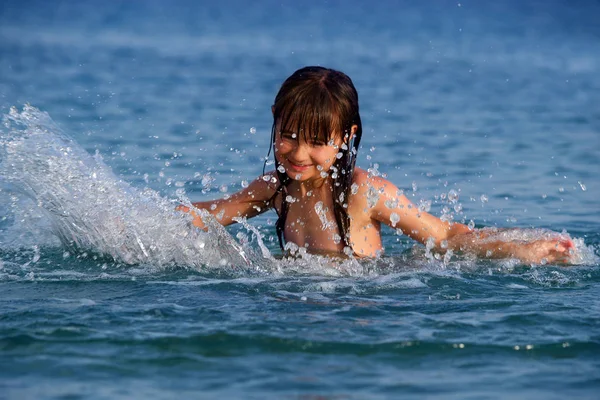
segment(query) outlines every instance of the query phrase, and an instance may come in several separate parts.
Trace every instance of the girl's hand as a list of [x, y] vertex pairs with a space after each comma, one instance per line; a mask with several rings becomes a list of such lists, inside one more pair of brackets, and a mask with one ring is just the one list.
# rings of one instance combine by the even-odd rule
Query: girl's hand
[[479, 257], [496, 259], [505, 258], [514, 258], [528, 264], [568, 264], [574, 262], [576, 248], [570, 237], [552, 232], [544, 234], [540, 232], [529, 232], [519, 229], [494, 229], [484, 228], [454, 235], [448, 242], [450, 248], [456, 251], [473, 254]]
[[542, 239], [527, 243], [519, 244], [513, 243], [511, 251], [512, 255], [526, 263], [537, 264], [566, 264], [570, 262], [573, 256], [575, 250], [575, 246], [571, 239], [565, 238], [556, 238], [552, 239]]
[[176, 211], [180, 211], [186, 213], [190, 213], [193, 217], [192, 224], [196, 227], [200, 228], [201, 229], [205, 229], [205, 225], [199, 215], [188, 207], [183, 205], [178, 205], [175, 209]]
[[190, 211], [189, 207], [182, 205], [180, 205], [175, 208], [176, 211], [180, 211], [185, 213], [189, 213]]

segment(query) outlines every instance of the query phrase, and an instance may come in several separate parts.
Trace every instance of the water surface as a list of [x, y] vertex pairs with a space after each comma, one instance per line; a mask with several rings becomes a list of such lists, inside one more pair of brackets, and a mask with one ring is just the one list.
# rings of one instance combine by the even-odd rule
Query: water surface
[[[0, 6], [0, 145], [0, 366], [0, 386], [6, 398], [130, 398], [134, 397], [323, 398], [595, 398], [600, 385], [600, 280], [598, 255], [600, 243], [600, 112], [600, 33], [597, 2], [402, 2], [301, 4], [191, 1], [129, 3], [9, 1]], [[334, 263], [326, 259], [280, 260], [272, 212], [231, 228], [197, 232], [172, 207], [182, 199], [203, 200], [231, 193], [261, 173], [271, 127], [270, 106], [281, 82], [296, 69], [311, 63], [336, 68], [351, 76], [359, 92], [364, 130], [358, 165], [383, 172], [416, 203], [475, 226], [516, 227], [564, 232], [574, 238], [582, 256], [574, 267], [523, 265], [510, 260], [434, 259], [423, 247], [387, 228], [383, 233], [386, 255], [377, 261]], [[447, 199], [451, 190], [459, 196], [455, 203]]]

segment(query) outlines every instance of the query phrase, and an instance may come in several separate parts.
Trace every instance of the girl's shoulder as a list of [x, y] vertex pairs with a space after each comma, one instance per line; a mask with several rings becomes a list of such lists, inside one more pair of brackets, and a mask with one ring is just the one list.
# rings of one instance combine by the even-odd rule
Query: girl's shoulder
[[393, 204], [399, 201], [404, 202], [402, 191], [398, 189], [395, 185], [375, 172], [371, 171], [366, 171], [360, 168], [355, 168], [349, 204], [349, 208], [357, 215], [365, 214], [374, 219], [380, 220], [380, 216], [389, 210], [389, 204]]
[[368, 178], [368, 172], [361, 168], [357, 167], [354, 169], [352, 183], [354, 184], [361, 185], [366, 183]]
[[371, 172], [370, 172], [358, 167], [354, 170], [352, 182], [353, 188], [352, 192], [356, 194], [363, 193], [365, 194], [371, 191], [375, 190], [381, 192], [397, 188], [391, 182], [384, 178]]
[[275, 171], [270, 171], [258, 177], [247, 186], [242, 192], [250, 196], [255, 200], [268, 200], [272, 198], [275, 194], [279, 186], [279, 180]]

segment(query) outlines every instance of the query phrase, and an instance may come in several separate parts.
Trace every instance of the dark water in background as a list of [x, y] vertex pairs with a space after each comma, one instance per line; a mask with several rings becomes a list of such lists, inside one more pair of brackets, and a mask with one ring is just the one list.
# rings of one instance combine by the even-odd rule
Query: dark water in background
[[[597, 256], [600, 243], [600, 39], [600, 5], [596, 2], [376, 2], [173, 2], [5, 2], [0, 5], [0, 112], [28, 103], [45, 112], [73, 139], [72, 152], [52, 153], [66, 143], [58, 130], [46, 121], [47, 135], [31, 135], [9, 166], [2, 154], [0, 202], [0, 390], [8, 398], [73, 397], [175, 397], [290, 398], [320, 396], [337, 398], [443, 397], [452, 398], [596, 398], [600, 383], [600, 276]], [[388, 230], [384, 234], [387, 256], [379, 262], [335, 268], [322, 259], [298, 263], [267, 260], [237, 269], [219, 266], [212, 242], [233, 249], [222, 231], [203, 237], [209, 250], [194, 249], [190, 238], [180, 239], [177, 218], [168, 214], [169, 202], [140, 206], [150, 197], [139, 193], [147, 187], [172, 200], [185, 193], [194, 200], [221, 196], [260, 174], [268, 146], [271, 103], [280, 83], [297, 68], [315, 63], [343, 70], [351, 76], [360, 94], [364, 133], [358, 164], [373, 168], [374, 164], [417, 202], [432, 201], [432, 212], [440, 214], [448, 203], [443, 197], [452, 189], [459, 193], [462, 210], [451, 210], [457, 220], [474, 220], [477, 225], [535, 227], [569, 232], [587, 256], [579, 266], [567, 268], [516, 265], [510, 262], [455, 260], [447, 264], [428, 258], [422, 248]], [[71, 186], [80, 197], [55, 197], [58, 207], [83, 217], [117, 216], [158, 250], [146, 259], [131, 237], [115, 246], [110, 225], [87, 226], [77, 239], [89, 238], [86, 250], [63, 248], [50, 231], [53, 220], [19, 192], [14, 165], [22, 165], [37, 189], [61, 188], [68, 176], [98, 171], [97, 186], [107, 191], [87, 191], [87, 180]], [[276, 255], [271, 213], [249, 221]], [[145, 261], [132, 266], [97, 253], [103, 249], [125, 247]], [[30, 169], [26, 161], [49, 155], [57, 156], [53, 171]], [[80, 152], [79, 145], [90, 153], [98, 152], [115, 176]], [[5, 127], [0, 132], [3, 146], [22, 132]], [[252, 233], [234, 226], [228, 230], [243, 243]]]

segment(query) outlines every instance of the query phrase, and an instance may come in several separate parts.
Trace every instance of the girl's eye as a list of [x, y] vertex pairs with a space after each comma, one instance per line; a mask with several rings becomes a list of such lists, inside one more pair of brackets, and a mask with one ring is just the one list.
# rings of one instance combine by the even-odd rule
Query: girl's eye
[[282, 138], [282, 139], [289, 140], [296, 140], [297, 136], [297, 134], [296, 133], [286, 132], [281, 132], [280, 134]]

